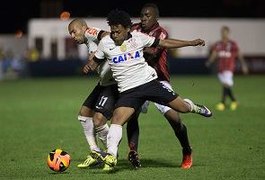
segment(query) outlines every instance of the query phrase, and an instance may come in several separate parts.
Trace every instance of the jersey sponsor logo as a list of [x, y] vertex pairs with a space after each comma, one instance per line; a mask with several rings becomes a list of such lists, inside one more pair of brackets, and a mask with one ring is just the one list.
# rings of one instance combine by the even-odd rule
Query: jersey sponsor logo
[[125, 52], [127, 49], [126, 45], [124, 44], [123, 43], [120, 47], [120, 50], [123, 52]]
[[97, 36], [98, 32], [98, 30], [97, 29], [88, 27], [86, 31], [86, 33], [91, 34], [89, 35]]
[[134, 52], [130, 52], [117, 56], [113, 57], [112, 60], [113, 63], [118, 63], [123, 62], [129, 60], [139, 59], [140, 57], [140, 51], [136, 51]]
[[230, 58], [231, 56], [231, 52], [227, 51], [220, 51], [218, 54], [219, 57], [222, 58]]

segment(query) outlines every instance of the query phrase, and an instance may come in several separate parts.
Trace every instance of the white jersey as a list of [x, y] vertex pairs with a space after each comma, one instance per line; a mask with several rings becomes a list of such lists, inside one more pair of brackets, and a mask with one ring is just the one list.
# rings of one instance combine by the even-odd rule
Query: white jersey
[[157, 78], [157, 75], [155, 69], [148, 65], [143, 56], [143, 47], [149, 47], [155, 42], [155, 38], [142, 33], [134, 31], [135, 32], [131, 32], [131, 37], [124, 41], [121, 46], [116, 46], [114, 42], [109, 35], [103, 38], [98, 45], [98, 48], [95, 54], [96, 58], [101, 59], [107, 58], [112, 71], [114, 79], [117, 81], [119, 90], [121, 92], [125, 91], [144, 84], [153, 80]]
[[[114, 80], [110, 66], [107, 61], [105, 61], [98, 67], [97, 72], [99, 74], [100, 80], [99, 82], [101, 86], [106, 86], [118, 83]], [[87, 41], [86, 45], [88, 49], [89, 55], [97, 50], [97, 46], [98, 40], [97, 38], [99, 33], [101, 30], [97, 28], [93, 28], [90, 27], [86, 30], [85, 35], [86, 39], [87, 37]]]

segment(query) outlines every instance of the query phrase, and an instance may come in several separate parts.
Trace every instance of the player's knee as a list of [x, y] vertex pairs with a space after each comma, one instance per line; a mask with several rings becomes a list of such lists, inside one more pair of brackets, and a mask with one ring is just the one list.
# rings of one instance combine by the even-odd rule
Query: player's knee
[[93, 117], [94, 113], [95, 112], [91, 109], [87, 107], [83, 106], [82, 106], [79, 112], [79, 115], [82, 116], [89, 117]]
[[190, 112], [190, 106], [181, 99], [177, 98], [176, 99], [169, 103], [169, 106], [173, 109], [179, 112], [186, 113], [186, 112]]
[[95, 127], [99, 127], [104, 125], [105, 123], [106, 125], [107, 120], [102, 113], [96, 112], [98, 113], [95, 113], [93, 117], [94, 125]]
[[168, 121], [174, 122], [177, 123], [181, 123], [181, 119], [179, 115], [179, 113], [172, 109], [168, 110], [168, 111], [164, 113], [164, 115]]

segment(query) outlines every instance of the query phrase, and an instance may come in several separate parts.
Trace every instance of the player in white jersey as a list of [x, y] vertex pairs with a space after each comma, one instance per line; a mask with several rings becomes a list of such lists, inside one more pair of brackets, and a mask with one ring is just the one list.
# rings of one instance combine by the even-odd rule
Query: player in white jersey
[[116, 103], [108, 135], [107, 148], [107, 155], [102, 158], [105, 163], [103, 170], [108, 171], [113, 170], [117, 163], [117, 158], [118, 146], [122, 137], [122, 127], [129, 119], [132, 114], [142, 106], [146, 99], [161, 104], [166, 105], [179, 112], [184, 113], [190, 112], [199, 114], [206, 117], [212, 116], [211, 112], [206, 106], [195, 104], [190, 99], [182, 99], [179, 95], [156, 80], [157, 76], [156, 72], [152, 67], [148, 65], [143, 56], [143, 48], [161, 46], [167, 48], [178, 48], [188, 46], [205, 46], [205, 41], [198, 39], [191, 41], [187, 41], [172, 39], [168, 39], [160, 40], [142, 33], [134, 31], [130, 33], [130, 28], [132, 23], [129, 15], [125, 12], [116, 9], [110, 12], [107, 18], [111, 31], [110, 35], [104, 36], [98, 45], [98, 48], [93, 59], [84, 67], [83, 72], [87, 73], [96, 69], [101, 62], [103, 62], [106, 57], [109, 63], [115, 79], [117, 81], [120, 95], [118, 102]]
[[[93, 90], [89, 96], [85, 100], [79, 112], [78, 119], [83, 127], [84, 133], [88, 143], [90, 147], [91, 152], [83, 163], [77, 165], [79, 166], [77, 167], [84, 168], [94, 165], [98, 163], [97, 157], [98, 153], [102, 153], [101, 149], [98, 147], [95, 135], [96, 134], [106, 147], [107, 136], [109, 128], [107, 124], [107, 120], [111, 118], [115, 102], [118, 97], [117, 84], [115, 80], [113, 79], [112, 74], [110, 67], [107, 62], [101, 64], [97, 69], [100, 79], [97, 86]], [[79, 44], [84, 44], [87, 46], [90, 57], [91, 58], [96, 50], [98, 41], [102, 37], [106, 35], [106, 32], [101, 30], [97, 28], [92, 28], [87, 26], [86, 22], [82, 19], [73, 19], [68, 26], [69, 33], [74, 40]]]

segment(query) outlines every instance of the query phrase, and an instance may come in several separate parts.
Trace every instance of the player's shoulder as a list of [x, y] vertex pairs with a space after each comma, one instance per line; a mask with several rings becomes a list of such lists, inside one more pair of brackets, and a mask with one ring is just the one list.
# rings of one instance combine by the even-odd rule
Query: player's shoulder
[[142, 38], [146, 36], [147, 36], [149, 35], [136, 30], [133, 31], [129, 33], [133, 36], [131, 37], [138, 38]]
[[161, 33], [163, 33], [168, 34], [167, 30], [163, 27], [159, 25], [158, 24], [158, 28], [157, 31], [161, 31]]
[[110, 34], [106, 35], [105, 36], [101, 38], [100, 42], [106, 42], [113, 41], [110, 36]]
[[134, 23], [133, 25], [132, 23], [131, 30], [132, 31], [141, 29], [141, 23]]
[[113, 39], [111, 39], [110, 35], [107, 35], [103, 37], [99, 42], [99, 46], [104, 49], [108, 49], [108, 48], [116, 46], [115, 45], [115, 41], [114, 43]]

